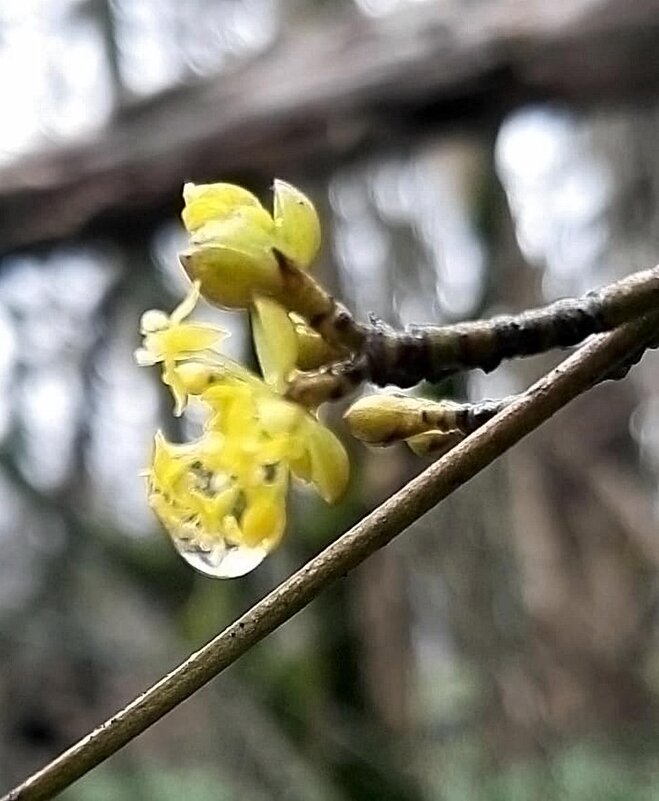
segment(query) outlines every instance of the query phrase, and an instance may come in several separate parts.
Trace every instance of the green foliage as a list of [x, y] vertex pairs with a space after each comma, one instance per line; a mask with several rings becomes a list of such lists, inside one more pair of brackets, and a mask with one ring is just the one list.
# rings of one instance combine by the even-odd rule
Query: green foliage
[[437, 774], [433, 783], [443, 801], [651, 801], [659, 797], [659, 771], [655, 760], [648, 757], [657, 746], [636, 748], [626, 754], [620, 749], [620, 745], [606, 742], [582, 741], [546, 757], [517, 762], [497, 771], [486, 767], [484, 751], [474, 738], [466, 737], [446, 746], [439, 764], [435, 763]]
[[234, 790], [216, 775], [203, 768], [176, 769], [169, 766], [153, 765], [125, 773], [116, 770], [108, 769], [100, 769], [90, 774], [61, 796], [64, 801], [125, 801], [129, 798], [138, 799], [142, 801], [179, 801], [182, 797], [189, 801], [231, 801], [237, 797]]

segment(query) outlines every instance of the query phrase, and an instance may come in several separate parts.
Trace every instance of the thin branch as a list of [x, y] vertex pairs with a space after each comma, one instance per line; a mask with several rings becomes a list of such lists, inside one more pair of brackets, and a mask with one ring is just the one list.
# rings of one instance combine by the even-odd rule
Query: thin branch
[[[352, 436], [374, 446], [385, 446], [406, 441], [418, 455], [434, 455], [438, 457], [457, 444], [464, 437], [474, 432], [519, 398], [519, 394], [496, 399], [491, 399], [475, 402], [457, 402], [453, 400], [434, 400], [406, 395], [365, 395], [346, 411], [344, 418]], [[646, 349], [657, 347], [657, 334], [653, 336], [639, 348], [627, 354], [624, 360], [613, 366], [597, 379], [596, 383], [623, 379], [642, 356]], [[414, 445], [410, 439], [420, 435], [430, 435], [430, 439]]]
[[576, 298], [561, 299], [547, 305], [511, 315], [504, 315], [441, 326], [423, 325], [411, 326], [401, 333], [385, 329], [370, 336], [364, 352], [370, 364], [369, 379], [380, 385], [391, 383], [401, 387], [413, 385], [424, 379], [436, 382], [464, 369], [480, 368], [489, 373], [505, 360], [535, 355], [554, 349], [574, 346], [593, 334], [603, 333], [659, 308], [659, 266], [630, 274], [615, 282]]
[[581, 297], [559, 300], [545, 306], [515, 314], [440, 326], [420, 325], [398, 331], [380, 322], [368, 325], [357, 323], [348, 310], [331, 297], [311, 275], [284, 261], [280, 262], [284, 270], [289, 308], [302, 314], [313, 328], [331, 343], [343, 345], [352, 352], [352, 356], [310, 371], [300, 373], [290, 383], [286, 394], [293, 400], [311, 406], [349, 394], [362, 382], [368, 380], [381, 386], [393, 384], [399, 387], [413, 386], [423, 380], [437, 382], [464, 370], [478, 368], [490, 373], [504, 360], [533, 355], [554, 349], [574, 346], [590, 335], [610, 331], [659, 307], [659, 266], [634, 273]]
[[51, 798], [117, 751], [198, 690], [255, 645], [309, 604], [328, 585], [343, 576], [392, 539], [570, 401], [590, 387], [614, 365], [624, 363], [626, 357], [656, 337], [659, 315], [649, 315], [591, 341], [542, 379], [493, 419], [417, 477], [274, 590], [215, 638], [130, 704], [5, 796], [1, 801], [34, 801]]

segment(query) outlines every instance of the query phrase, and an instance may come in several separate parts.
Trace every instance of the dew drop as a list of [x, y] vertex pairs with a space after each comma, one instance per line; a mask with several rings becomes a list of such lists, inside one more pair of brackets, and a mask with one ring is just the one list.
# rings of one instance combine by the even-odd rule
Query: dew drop
[[268, 550], [263, 547], [250, 548], [243, 545], [237, 545], [227, 544], [225, 540], [221, 539], [211, 542], [204, 542], [183, 538], [172, 537], [172, 541], [176, 549], [184, 560], [197, 571], [212, 578], [231, 578], [245, 575], [257, 567], [268, 554]]

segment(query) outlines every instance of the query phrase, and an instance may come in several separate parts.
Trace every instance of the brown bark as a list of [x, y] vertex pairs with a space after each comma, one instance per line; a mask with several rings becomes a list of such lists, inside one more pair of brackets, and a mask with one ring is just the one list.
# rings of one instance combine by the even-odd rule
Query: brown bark
[[[640, 670], [651, 643], [651, 584], [647, 576], [654, 571], [659, 552], [654, 544], [650, 488], [639, 481], [636, 449], [629, 433], [629, 419], [638, 401], [632, 383], [606, 383], [506, 456], [501, 492], [490, 494], [489, 512], [494, 519], [488, 523], [512, 549], [517, 571], [518, 600], [512, 592], [506, 603], [519, 603], [518, 631], [507, 631], [477, 595], [462, 598], [480, 629], [455, 617], [453, 622], [478, 661], [487, 667], [482, 676], [488, 703], [485, 731], [494, 756], [502, 760], [544, 749], [565, 736], [651, 719], [656, 707]], [[504, 197], [493, 198], [492, 243], [495, 266], [490, 300], [510, 310], [510, 286], [515, 286], [513, 302], [523, 308], [541, 301], [541, 271], [528, 269], [520, 252]], [[485, 587], [497, 568], [493, 546], [487, 545], [492, 564], [472, 562], [471, 585]], [[518, 362], [514, 368], [525, 384], [549, 361], [545, 359]], [[502, 602], [501, 582], [491, 587], [489, 600]]]
[[[529, 443], [508, 456], [512, 486], [513, 537], [520, 571], [522, 595], [529, 623], [528, 647], [522, 659], [512, 659], [500, 676], [503, 708], [514, 715], [517, 728], [526, 734], [527, 742], [549, 741], [554, 736], [592, 729], [600, 725], [619, 725], [650, 719], [655, 709], [639, 670], [651, 639], [651, 621], [647, 613], [651, 600], [648, 576], [654, 567], [645, 544], [651, 532], [638, 532], [651, 518], [630, 520], [616, 500], [606, 492], [600, 469], [616, 463], [622, 476], [633, 476], [633, 465], [620, 457], [626, 446], [620, 441], [636, 399], [628, 385], [621, 384], [592, 391], [587, 406], [578, 403], [559, 421], [553, 421]], [[527, 704], [518, 704], [519, 686], [526, 687]], [[635, 495], [643, 496], [638, 486]]]
[[218, 78], [193, 86], [180, 87], [120, 112], [113, 122], [89, 141], [52, 149], [0, 170], [0, 252], [39, 241], [72, 236], [93, 221], [113, 219], [121, 230], [143, 226], [146, 217], [176, 203], [182, 182], [241, 174], [262, 177], [303, 168], [309, 173], [354, 153], [385, 146], [420, 129], [448, 122], [500, 117], [509, 108], [530, 98], [550, 97], [582, 102], [635, 96], [654, 91], [659, 85], [659, 0], [575, 0], [569, 3], [483, 1], [478, 3], [431, 3], [406, 12], [402, 18], [369, 20], [353, 15], [314, 28], [297, 28], [286, 33], [270, 52]]
[[400, 557], [394, 550], [385, 549], [368, 561], [357, 573], [353, 600], [360, 645], [360, 670], [370, 704], [380, 721], [391, 731], [401, 735], [409, 732], [410, 718], [410, 677], [412, 670], [410, 642], [410, 624], [404, 570]]

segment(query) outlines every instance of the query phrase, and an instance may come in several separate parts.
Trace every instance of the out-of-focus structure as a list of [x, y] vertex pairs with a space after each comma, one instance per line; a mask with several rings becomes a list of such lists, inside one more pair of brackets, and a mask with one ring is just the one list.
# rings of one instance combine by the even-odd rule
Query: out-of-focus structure
[[[178, 560], [146, 507], [140, 473], [154, 429], [167, 424], [169, 400], [132, 360], [139, 316], [147, 306], [174, 307], [186, 288], [175, 257], [183, 237], [177, 219], [183, 181], [235, 180], [265, 194], [274, 175], [301, 185], [316, 201], [324, 221], [323, 277], [363, 318], [371, 311], [391, 324], [451, 320], [514, 310], [583, 291], [659, 261], [659, 3], [655, 0], [441, 0], [323, 0], [197, 0], [185, 4], [152, 0], [0, 0], [0, 254], [0, 497], [0, 781], [7, 788], [113, 712], [421, 468], [404, 450], [370, 451], [353, 443], [354, 485], [343, 505], [329, 510], [300, 492], [285, 546], [252, 576], [238, 582], [215, 582], [193, 574]], [[404, 799], [646, 799], [659, 793], [656, 763], [659, 682], [656, 602], [659, 445], [659, 362], [651, 353], [624, 383], [600, 386], [546, 426], [158, 726], [66, 794], [69, 799], [169, 798]], [[423, 392], [477, 398], [503, 395], [527, 385], [550, 361], [511, 365]], [[234, 354], [248, 348], [241, 317], [207, 309], [231, 329]], [[169, 436], [190, 436], [198, 422], [187, 416]]]

